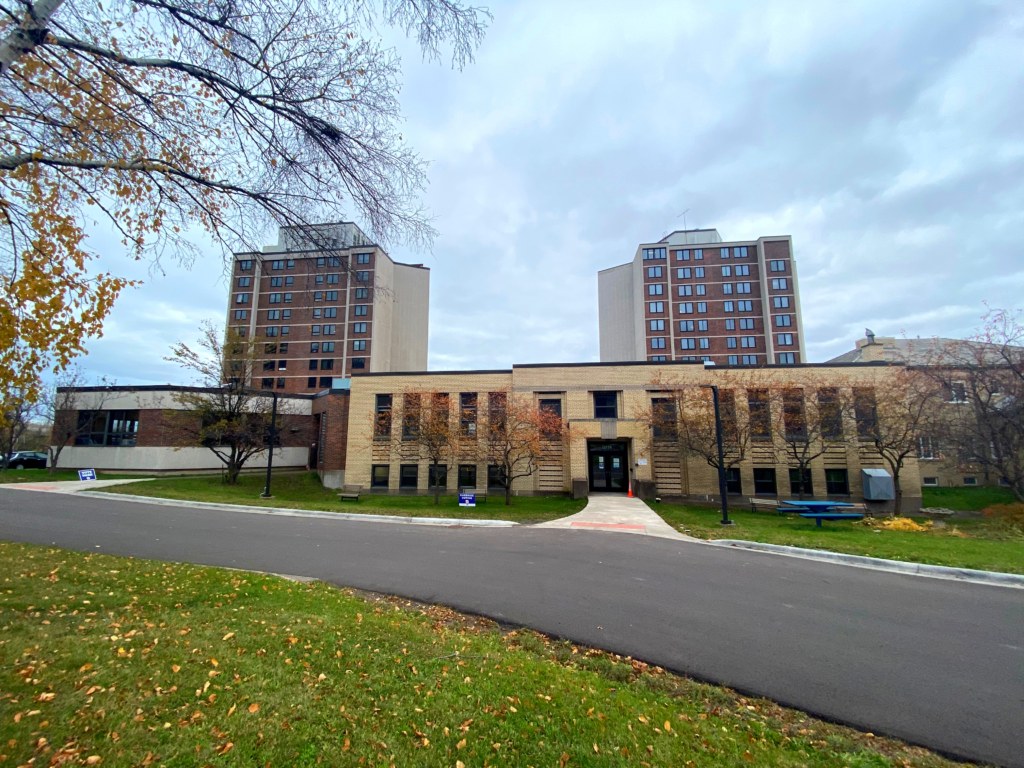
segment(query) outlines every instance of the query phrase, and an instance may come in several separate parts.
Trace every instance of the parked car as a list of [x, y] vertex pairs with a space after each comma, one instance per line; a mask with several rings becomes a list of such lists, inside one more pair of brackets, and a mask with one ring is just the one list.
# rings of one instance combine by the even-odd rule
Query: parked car
[[14, 453], [11, 455], [8, 467], [16, 470], [42, 468], [46, 468], [47, 464], [47, 454], [42, 452], [35, 452], [24, 451]]

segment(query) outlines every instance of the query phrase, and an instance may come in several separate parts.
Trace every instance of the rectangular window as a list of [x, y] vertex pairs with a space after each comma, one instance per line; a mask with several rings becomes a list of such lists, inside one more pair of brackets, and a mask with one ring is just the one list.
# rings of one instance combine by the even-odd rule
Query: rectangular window
[[240, 288], [247, 288], [251, 286], [251, 277], [245, 276], [247, 277], [239, 277], [237, 280], [237, 286]]
[[707, 304], [704, 302], [697, 302], [697, 313], [707, 313]]
[[777, 335], [777, 346], [791, 346], [793, 343], [793, 335], [790, 333], [781, 333]]
[[277, 337], [279, 333], [279, 326], [267, 326], [264, 331], [266, 337]]
[[650, 284], [648, 287], [648, 291], [649, 295], [654, 296], [663, 295], [664, 289], [663, 284]]
[[730, 283], [724, 283], [722, 286], [723, 294], [728, 295], [733, 294], [733, 285]]
[[694, 321], [690, 320], [680, 321], [680, 332], [693, 332], [695, 328]]
[[649, 309], [650, 313], [660, 313], [664, 312], [664, 302], [649, 302]]
[[732, 273], [731, 265], [726, 265], [721, 267], [722, 277], [731, 277]]
[[367, 333], [367, 323], [363, 322], [353, 323], [353, 333]]
[[322, 359], [320, 362], [320, 370], [333, 370], [334, 366], [334, 359]]
[[251, 271], [253, 267], [253, 260], [242, 260], [238, 262], [239, 267], [239, 271]]
[[734, 258], [744, 258], [748, 256], [748, 246], [741, 246], [739, 247], [733, 247], [733, 254]]
[[758, 355], [741, 355], [741, 361], [743, 365], [758, 365]]
[[703, 249], [694, 249], [692, 252], [694, 260], [703, 260]]
[[311, 347], [310, 349], [311, 353], [318, 353], [320, 345], [319, 342], [313, 342], [311, 343]]
[[288, 287], [293, 286], [294, 282], [294, 277], [292, 276], [287, 276], [285, 279], [285, 286]]
[[710, 342], [709, 338], [699, 338], [699, 349], [709, 349], [709, 342]]
[[439, 465], [435, 467], [431, 465], [428, 469], [428, 488], [438, 488], [447, 489], [447, 465]]
[[927, 477], [922, 477], [922, 485], [925, 487], [937, 487], [939, 484], [938, 477]]
[[645, 260], [656, 259], [666, 259], [666, 249], [662, 247], [658, 248], [643, 249], [642, 254], [643, 254], [642, 258]]
[[853, 388], [855, 418], [857, 426], [858, 437], [862, 439], [871, 439], [876, 434], [877, 418], [876, 398], [874, 390], [870, 388]]
[[282, 295], [281, 293], [270, 293], [269, 296], [269, 303], [273, 304], [276, 303], [281, 303]]
[[736, 355], [729, 355], [728, 358], [728, 365], [738, 365], [738, 356]]
[[724, 247], [720, 249], [720, 257], [723, 259], [728, 259], [729, 257], [729, 249], [730, 248]]
[[355, 288], [354, 297], [356, 299], [368, 299], [368, 288], [363, 287]]
[[316, 388], [317, 379], [315, 376], [307, 377], [307, 388]]
[[474, 437], [477, 432], [478, 393], [460, 393], [460, 429], [463, 436], [470, 437]]
[[354, 340], [352, 343], [352, 347], [353, 351], [366, 351], [366, 340]]
[[664, 355], [654, 355], [649, 359], [653, 362], [666, 362], [668, 358]]
[[826, 491], [828, 495], [849, 495], [848, 471], [845, 469], [825, 469], [826, 483]]
[[679, 285], [678, 288], [678, 295], [681, 297], [692, 296], [692, 285]]
[[286, 379], [284, 378], [277, 378], [276, 383], [276, 387], [280, 389], [285, 388], [286, 384]]
[[321, 325], [311, 325], [311, 336], [319, 336], [321, 331]]
[[770, 267], [770, 271], [775, 272], [786, 272], [786, 262], [783, 260], [771, 260], [769, 263]]
[[288, 352], [288, 342], [284, 342], [279, 345], [279, 349], [278, 351], [282, 354], [284, 354]]
[[687, 248], [687, 250], [682, 250], [676, 251], [676, 260], [690, 260], [690, 252]]
[[694, 276], [697, 278], [705, 278], [705, 267], [694, 267]]
[[310, 359], [308, 367], [309, 369], [314, 371], [318, 369], [318, 359]]
[[789, 352], [783, 353], [777, 353], [778, 360], [778, 364], [787, 365], [791, 365], [795, 364], [795, 353]]
[[687, 362], [696, 362], [697, 360], [696, 356], [680, 356], [679, 360]]
[[326, 324], [322, 326], [323, 330], [323, 335], [336, 335], [336, 325], [333, 324], [327, 325]]
[[814, 496], [811, 475], [811, 469], [805, 468], [801, 474], [800, 468], [790, 468], [789, 470], [791, 495], [798, 496], [801, 492], [806, 496]]
[[737, 337], [727, 337], [726, 339], [727, 349], [737, 349]]
[[389, 485], [389, 465], [373, 465], [371, 472], [371, 487], [387, 488]]
[[273, 360], [263, 362], [263, 371], [273, 371], [275, 368], [275, 364]]
[[136, 445], [138, 429], [139, 410], [114, 410], [112, 411], [94, 411], [78, 412], [78, 428], [79, 434], [75, 439], [75, 445], [84, 446], [98, 446], [131, 447]]
[[269, 310], [267, 313], [267, 320], [281, 320], [281, 314], [280, 310]]
[[353, 359], [352, 357], [351, 364], [352, 369], [365, 369], [365, 357], [358, 357]]
[[648, 278], [661, 278], [663, 275], [661, 266], [653, 266], [647, 268], [647, 274]]
[[650, 320], [650, 331], [665, 331], [665, 319], [659, 319], [657, 320]]
[[750, 272], [749, 265], [743, 264], [735, 265], [734, 270], [736, 276], [749, 276]]
[[285, 265], [285, 260], [273, 260], [271, 263], [272, 270], [283, 270]]
[[739, 468], [729, 468], [725, 470], [726, 489], [727, 495], [741, 495], [742, 491], [741, 476]]
[[247, 304], [250, 298], [250, 294], [246, 293], [239, 293], [235, 295], [235, 304]]
[[771, 439], [770, 406], [767, 389], [747, 389], [747, 397], [750, 438], [756, 441], [767, 441]]
[[665, 337], [656, 337], [650, 339], [652, 349], [665, 349]]
[[476, 489], [476, 473], [477, 469], [476, 465], [470, 464], [463, 464], [458, 466], [458, 487], [461, 489]]
[[691, 278], [691, 268], [678, 268], [677, 271], [677, 279], [687, 279]]
[[735, 306], [733, 301], [724, 301], [723, 304], [723, 312], [730, 313], [735, 311]]
[[755, 318], [741, 318], [740, 321], [739, 326], [741, 330], [755, 330]]
[[326, 301], [338, 301], [338, 291], [333, 290], [331, 291], [327, 291], [323, 294]]
[[594, 419], [617, 419], [617, 393], [613, 392], [593, 392], [594, 408]]
[[261, 381], [261, 389], [273, 389], [273, 378], [263, 378]]
[[835, 388], [822, 388], [817, 391], [817, 407], [820, 423], [821, 436], [825, 440], [839, 441], [843, 439], [843, 408], [839, 398], [839, 391]]
[[754, 478], [754, 491], [756, 495], [777, 495], [776, 473], [774, 468], [754, 468], [753, 472]]
[[314, 293], [314, 301], [322, 301], [324, 297], [324, 293], [321, 291], [317, 291], [315, 292]]
[[741, 343], [741, 348], [756, 348], [756, 337], [752, 336], [744, 336], [740, 337]]
[[288, 259], [286, 263], [286, 268], [290, 270], [295, 268], [295, 260], [293, 259]]
[[392, 394], [377, 394], [375, 398], [375, 436], [381, 437], [390, 435], [391, 431], [392, 405]]
[[775, 308], [789, 308], [790, 305], [788, 296], [774, 296], [773, 299], [773, 304]]
[[737, 311], [742, 312], [752, 312], [753, 310], [752, 301], [747, 300], [737, 302]]
[[741, 294], [751, 294], [751, 283], [747, 282], [736, 283], [736, 293]]
[[938, 442], [929, 436], [922, 436], [918, 438], [918, 458], [924, 460], [934, 460], [942, 457], [938, 448]]
[[704, 332], [708, 331], [708, 326], [709, 320], [697, 320], [697, 330], [700, 331], [704, 331]]
[[316, 274], [318, 275], [315, 275], [315, 284], [318, 285], [322, 285], [324, 282], [324, 275], [320, 274]]
[[412, 464], [410, 465], [400, 465], [400, 477], [399, 488], [410, 488], [415, 489], [418, 485], [418, 465]]
[[788, 290], [788, 280], [785, 278], [772, 278], [772, 290]]
[[791, 327], [791, 315], [787, 314], [780, 314], [775, 316], [775, 323], [776, 327]]
[[367, 316], [368, 305], [356, 305], [354, 308], [354, 316]]
[[370, 275], [369, 271], [356, 271], [356, 280], [359, 282], [368, 282]]
[[736, 328], [736, 323], [735, 319], [730, 318], [725, 320], [725, 329], [729, 331], [734, 331]]
[[337, 307], [328, 307], [323, 310], [323, 318], [337, 318]]
[[696, 287], [696, 295], [701, 296], [706, 295], [706, 284], [697, 284]]
[[331, 353], [335, 351], [335, 342], [323, 342], [321, 345], [322, 352], [327, 353], [331, 352]]
[[283, 287], [283, 277], [272, 277], [270, 281], [270, 287]]
[[414, 393], [406, 393], [403, 398], [403, 407], [402, 440], [416, 440], [420, 435], [420, 429], [422, 409], [421, 402], [421, 395]]
[[335, 273], [327, 274], [327, 284], [339, 284], [339, 274]]
[[278, 361], [278, 365], [277, 367], [279, 371], [282, 370], [286, 370], [287, 366], [287, 361], [285, 360], [280, 360]]
[[322, 388], [331, 388], [333, 384], [333, 380], [332, 377], [321, 377], [319, 380], [319, 386]]
[[366, 253], [357, 254], [357, 264], [370, 264], [370, 255], [372, 254]]
[[248, 317], [248, 310], [235, 310], [234, 315], [234, 320], [246, 320]]
[[681, 349], [687, 350], [691, 350], [696, 348], [696, 340], [692, 338], [685, 338], [680, 340]]
[[487, 485], [488, 489], [504, 489], [506, 481], [506, 475], [502, 467], [497, 465], [488, 465], [487, 472]]

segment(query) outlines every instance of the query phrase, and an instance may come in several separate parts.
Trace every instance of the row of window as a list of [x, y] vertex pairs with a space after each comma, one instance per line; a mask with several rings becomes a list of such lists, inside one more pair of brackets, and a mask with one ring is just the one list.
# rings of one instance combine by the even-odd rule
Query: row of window
[[[776, 468], [762, 468], [754, 467], [753, 472], [753, 495], [758, 496], [778, 495]], [[848, 469], [826, 469], [824, 473], [826, 496], [842, 496], [849, 495]], [[799, 496], [802, 492], [804, 496], [814, 496], [813, 479], [811, 469], [805, 469], [802, 473], [799, 468], [789, 468], [789, 488], [791, 496]], [[729, 495], [743, 495], [743, 490], [739, 467], [726, 470], [726, 490]]]
[[659, 248], [655, 248], [643, 249], [642, 256], [643, 260], [666, 259], [666, 248], [661, 247]]
[[[679, 332], [685, 332], [703, 331], [705, 332], [709, 330], [709, 320], [680, 320], [679, 323]], [[739, 318], [739, 330], [755, 330], [755, 318]], [[653, 319], [649, 321], [651, 331], [665, 331], [665, 320], [661, 319]], [[725, 330], [735, 330], [737, 321], [736, 319], [729, 318], [724, 320]]]
[[[752, 300], [742, 300], [736, 301], [728, 300], [723, 302], [723, 312], [729, 313], [738, 312], [754, 312]], [[650, 314], [660, 314], [665, 312], [665, 303], [661, 301], [648, 302], [648, 309]], [[773, 298], [774, 308], [789, 308], [789, 296], [778, 296]], [[694, 314], [694, 303], [678, 303], [678, 314]], [[696, 313], [708, 313], [707, 302], [696, 302]], [[787, 319], [785, 325], [789, 325], [789, 315], [784, 315]]]
[[[420, 419], [422, 412], [422, 395], [415, 393], [408, 393], [403, 396], [402, 433], [403, 440], [413, 439], [419, 436]], [[476, 436], [478, 404], [478, 392], [462, 392], [458, 398], [460, 427], [463, 435], [469, 437]], [[382, 438], [391, 435], [391, 428], [393, 396], [389, 394], [377, 394], [375, 400], [375, 437]], [[488, 394], [488, 423], [495, 427], [504, 424], [506, 407], [506, 394], [501, 392], [492, 392]], [[561, 399], [540, 399], [538, 403], [540, 409], [554, 414], [561, 418]], [[448, 393], [433, 393], [432, 407], [446, 411], [450, 410], [450, 397]]]
[[[457, 489], [477, 489], [477, 465], [465, 464], [457, 467]], [[399, 488], [416, 489], [419, 484], [419, 464], [404, 464], [399, 466]], [[427, 469], [427, 483], [429, 489], [448, 487], [448, 465], [429, 465]], [[387, 489], [390, 485], [390, 465], [382, 464], [371, 466], [371, 487]], [[487, 470], [487, 489], [505, 489], [506, 477], [502, 468], [496, 465], [488, 465]]]
[[[318, 267], [331, 266], [338, 267], [343, 263], [341, 257], [336, 256], [318, 257], [316, 263]], [[272, 270], [295, 269], [295, 259], [287, 259], [285, 260], [272, 260], [270, 263]], [[254, 262], [250, 259], [237, 261], [239, 271], [245, 272], [253, 269]], [[370, 264], [371, 254], [367, 253], [356, 254], [356, 260], [357, 264]]]
[[[727, 364], [731, 366], [742, 365], [759, 365], [758, 355], [754, 354], [747, 354], [743, 355], [727, 355]], [[792, 365], [796, 363], [795, 358], [795, 353], [778, 353], [776, 356], [776, 363], [783, 365]], [[649, 358], [651, 362], [667, 362], [668, 359], [666, 355], [653, 355]], [[680, 356], [678, 360], [689, 362], [698, 362], [698, 356]], [[712, 357], [704, 355], [699, 357], [699, 361], [710, 362]], [[693, 349], [693, 346], [683, 348]], [[701, 348], [708, 348], [702, 345]]]

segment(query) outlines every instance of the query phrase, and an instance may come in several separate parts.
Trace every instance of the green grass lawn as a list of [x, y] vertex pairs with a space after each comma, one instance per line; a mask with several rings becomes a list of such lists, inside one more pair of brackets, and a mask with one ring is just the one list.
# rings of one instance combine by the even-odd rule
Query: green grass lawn
[[995, 504], [1010, 504], [1016, 501], [1011, 491], [1007, 488], [995, 486], [982, 486], [980, 487], [933, 488], [922, 488], [923, 507], [943, 507], [955, 510], [978, 511]]
[[[31, 469], [21, 470], [9, 469], [4, 472], [0, 472], [0, 484], [7, 483], [37, 482], [41, 483], [57, 481], [79, 480], [76, 470], [58, 470], [52, 474], [46, 469]], [[103, 472], [97, 472], [97, 479], [122, 479], [138, 476]]]
[[550, 640], [527, 631], [506, 632], [439, 607], [417, 607], [392, 599], [367, 600], [319, 583], [305, 585], [257, 574], [0, 543], [0, 763], [13, 766], [193, 767], [440, 766], [459, 768], [550, 766], [801, 766], [946, 768], [955, 764], [924, 750], [816, 720], [762, 699], [746, 699], [726, 689], [697, 683], [624, 658]]
[[716, 508], [649, 503], [651, 507], [677, 529], [703, 539], [737, 539], [818, 549], [911, 562], [1024, 574], [1024, 528], [985, 518], [951, 521], [945, 527], [926, 532], [908, 532], [880, 530], [864, 522], [824, 522], [822, 528], [817, 528], [814, 521], [794, 515], [778, 516], [773, 512], [752, 512], [742, 509], [731, 511], [730, 516], [737, 525], [720, 526], [721, 512]]
[[496, 519], [520, 522], [537, 522], [559, 518], [579, 512], [587, 502], [563, 497], [513, 497], [511, 506], [505, 506], [503, 495], [490, 496], [487, 501], [474, 508], [459, 507], [457, 495], [442, 495], [438, 506], [433, 505], [433, 496], [406, 496], [362, 494], [358, 502], [338, 501], [339, 490], [324, 488], [315, 472], [276, 475], [272, 481], [273, 499], [260, 499], [265, 483], [265, 475], [243, 475], [236, 486], [225, 485], [218, 476], [168, 478], [102, 489], [108, 492], [210, 502], [419, 517], [431, 516], [470, 519]]

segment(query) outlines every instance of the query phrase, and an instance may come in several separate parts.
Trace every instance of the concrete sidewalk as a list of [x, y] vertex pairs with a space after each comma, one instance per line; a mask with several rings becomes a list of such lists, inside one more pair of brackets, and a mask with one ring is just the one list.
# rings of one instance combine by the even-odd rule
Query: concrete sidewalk
[[92, 490], [123, 484], [150, 481], [156, 478], [149, 477], [145, 478], [80, 481], [48, 481], [16, 483], [5, 483], [1, 487], [23, 490], [63, 493], [77, 493], [81, 491]]
[[684, 540], [694, 540], [675, 530], [641, 500], [635, 497], [631, 498], [622, 493], [592, 494], [585, 508], [580, 512], [568, 517], [531, 526], [535, 528], [547, 528], [585, 530], [594, 530], [645, 535]]

